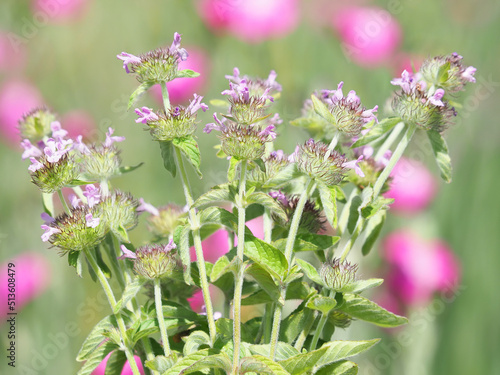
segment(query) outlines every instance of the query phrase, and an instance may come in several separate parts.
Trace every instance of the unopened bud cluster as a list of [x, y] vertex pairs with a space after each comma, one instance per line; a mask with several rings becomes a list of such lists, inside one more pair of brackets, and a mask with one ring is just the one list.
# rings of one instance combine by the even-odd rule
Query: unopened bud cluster
[[342, 261], [339, 259], [335, 259], [323, 264], [319, 272], [322, 279], [326, 287], [332, 290], [337, 291], [342, 291], [343, 288], [356, 280], [356, 273], [358, 269], [358, 265], [354, 264], [354, 265], [346, 261]]

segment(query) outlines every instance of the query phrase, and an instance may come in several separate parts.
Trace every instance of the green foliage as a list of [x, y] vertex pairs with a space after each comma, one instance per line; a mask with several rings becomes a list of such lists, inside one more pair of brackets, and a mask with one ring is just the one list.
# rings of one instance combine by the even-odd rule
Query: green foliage
[[448, 153], [448, 148], [446, 142], [442, 136], [439, 132], [432, 130], [428, 130], [427, 134], [430, 141], [436, 162], [440, 170], [441, 176], [445, 182], [450, 183], [452, 179], [452, 172], [451, 159]]
[[399, 117], [390, 117], [381, 121], [373, 126], [371, 130], [357, 140], [351, 147], [354, 148], [360, 147], [368, 144], [377, 140], [386, 134], [390, 132], [396, 125], [402, 121]]
[[176, 147], [181, 150], [182, 153], [193, 167], [200, 178], [202, 178], [202, 174], [200, 169], [201, 165], [201, 157], [198, 145], [196, 141], [193, 136], [189, 136], [182, 138], [173, 138], [172, 144]]
[[165, 169], [172, 174], [172, 177], [175, 177], [177, 172], [177, 168], [175, 159], [174, 146], [172, 142], [173, 141], [159, 141], [162, 159], [163, 159]]

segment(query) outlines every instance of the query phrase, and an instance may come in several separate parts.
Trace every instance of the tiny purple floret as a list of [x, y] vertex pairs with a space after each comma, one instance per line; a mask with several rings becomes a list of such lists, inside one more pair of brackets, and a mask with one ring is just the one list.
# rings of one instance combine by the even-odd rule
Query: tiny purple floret
[[139, 212], [148, 212], [153, 215], [155, 216], [159, 216], [159, 212], [157, 208], [150, 204], [146, 202], [145, 202], [143, 198], [140, 198], [139, 200], [140, 204], [137, 208], [136, 211]]
[[87, 199], [87, 203], [89, 207], [93, 207], [96, 204], [100, 202], [101, 195], [100, 194], [100, 189], [91, 184], [85, 186], [85, 190], [83, 194]]
[[137, 259], [135, 252], [131, 251], [128, 249], [123, 245], [121, 245], [120, 248], [124, 254], [117, 258], [120, 259]]
[[33, 145], [31, 143], [28, 139], [24, 139], [21, 143], [21, 145], [25, 150], [22, 155], [22, 160], [25, 160], [26, 158], [33, 157], [38, 157], [42, 155], [42, 153], [40, 149]]
[[138, 57], [128, 53], [124, 52], [120, 53], [122, 54], [117, 55], [117, 58], [123, 61], [123, 67], [126, 71], [127, 74], [131, 72], [130, 71], [128, 67], [128, 64], [132, 63], [139, 64], [141, 63], [141, 59]]
[[45, 242], [49, 241], [50, 237], [54, 234], [60, 233], [60, 230], [56, 228], [51, 227], [47, 225], [43, 224], [42, 226], [41, 224], [41, 229], [45, 230], [44, 234], [42, 234], [41, 238], [43, 242]]
[[364, 159], [364, 156], [362, 155], [360, 156], [359, 156], [357, 160], [353, 160], [345, 163], [344, 162], [343, 167], [356, 170], [355, 171], [355, 173], [361, 177], [365, 177], [365, 175], [359, 166], [358, 163]]
[[92, 215], [92, 213], [90, 213], [85, 216], [86, 222], [86, 226], [92, 228], [94, 228], [98, 226], [100, 222], [100, 218], [94, 218]]
[[159, 119], [157, 115], [153, 112], [153, 110], [147, 107], [142, 107], [141, 109], [137, 108], [135, 109], [135, 113], [140, 117], [134, 121], [137, 123], [141, 123], [146, 124], [150, 121], [156, 121]]

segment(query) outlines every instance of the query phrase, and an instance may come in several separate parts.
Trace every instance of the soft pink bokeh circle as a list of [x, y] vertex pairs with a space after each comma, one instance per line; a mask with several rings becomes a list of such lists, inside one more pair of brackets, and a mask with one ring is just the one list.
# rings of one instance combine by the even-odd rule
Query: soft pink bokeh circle
[[82, 17], [85, 13], [87, 7], [92, 0], [33, 0], [32, 5], [33, 17], [36, 18], [38, 13], [39, 23], [45, 16], [50, 23], [72, 20]]

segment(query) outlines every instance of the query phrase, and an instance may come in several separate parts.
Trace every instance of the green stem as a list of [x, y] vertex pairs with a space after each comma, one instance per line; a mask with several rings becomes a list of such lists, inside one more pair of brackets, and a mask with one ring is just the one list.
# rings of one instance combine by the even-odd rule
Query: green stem
[[348, 220], [352, 201], [357, 194], [358, 192], [358, 188], [354, 187], [349, 196], [345, 205], [343, 206], [342, 211], [339, 217], [338, 224], [338, 228], [340, 233], [343, 234], [347, 229]]
[[374, 158], [376, 162], [377, 161], [384, 155], [387, 150], [389, 150], [392, 145], [400, 134], [404, 127], [404, 123], [400, 121], [393, 129], [390, 134], [379, 149], [378, 150]]
[[[301, 196], [297, 204], [288, 235], [284, 254], [288, 262], [288, 269], [290, 270], [292, 266], [292, 254], [295, 241], [304, 207], [310, 194], [314, 191], [316, 185], [313, 179], [308, 184], [305, 190]], [[279, 338], [279, 332], [283, 307], [280, 303], [277, 303], [273, 318], [273, 325], [270, 344], [270, 358], [274, 361], [277, 345]], [[284, 301], [285, 300], [286, 294], [286, 286], [281, 290], [281, 295]]]
[[165, 112], [168, 112], [170, 108], [169, 94], [168, 91], [166, 82], [161, 84], [160, 85], [162, 89], [163, 104], [164, 106]]
[[300, 352], [301, 351], [305, 341], [311, 330], [316, 320], [316, 312], [314, 311], [308, 310], [306, 318], [306, 324], [300, 333], [294, 345], [294, 348], [298, 350]]
[[247, 161], [243, 160], [240, 166], [240, 178], [238, 199], [237, 203], [238, 213], [238, 231], [237, 235], [238, 239], [237, 244], [238, 272], [235, 281], [235, 289], [233, 301], [233, 351], [234, 349], [232, 374], [238, 374], [240, 356], [241, 336], [241, 307], [242, 289], [244, 277], [244, 268], [243, 263], [245, 232], [245, 219], [246, 215], [245, 208], [246, 179]]
[[209, 285], [206, 270], [205, 263], [201, 241], [200, 230], [200, 222], [193, 206], [194, 201], [191, 194], [186, 171], [180, 150], [176, 146], [175, 148], [177, 162], [180, 173], [187, 205], [190, 207], [189, 211], [189, 215], [197, 261], [199, 272], [201, 287], [205, 305], [210, 336], [212, 345], [215, 341], [216, 335], [216, 330], [215, 321], [213, 315], [213, 308], [209, 291]]
[[413, 125], [408, 125], [408, 127], [402, 138], [391, 157], [387, 165], [382, 172], [378, 178], [374, 186], [374, 197], [377, 198], [385, 182], [389, 176], [392, 170], [403, 154], [415, 132], [417, 126]]
[[309, 349], [309, 351], [311, 351], [315, 350], [320, 336], [323, 329], [328, 318], [328, 314], [322, 314], [311, 342]]
[[[98, 265], [94, 256], [89, 249], [87, 249], [84, 251], [88, 261], [97, 276], [109, 302], [112, 311], [114, 311], [116, 305], [116, 301], [114, 295], [110, 286], [105, 276], [102, 271]], [[133, 354], [130, 350], [126, 341], [126, 327], [122, 317], [120, 314], [114, 314], [117, 322], [123, 344], [124, 351], [129, 362], [134, 375], [141, 375], [139, 370]]]
[[265, 208], [263, 217], [264, 241], [268, 243], [271, 243], [272, 239], [272, 235], [273, 223], [269, 210]]
[[64, 211], [69, 215], [71, 212], [71, 210], [68, 205], [65, 199], [61, 189], [59, 190], [58, 191], [58, 195], [63, 206]]
[[154, 281], [154, 285], [155, 305], [162, 341], [165, 356], [170, 356], [171, 352], [169, 344], [167, 331], [163, 315], [161, 295], [161, 290], [160, 279], [156, 278]]

